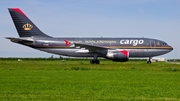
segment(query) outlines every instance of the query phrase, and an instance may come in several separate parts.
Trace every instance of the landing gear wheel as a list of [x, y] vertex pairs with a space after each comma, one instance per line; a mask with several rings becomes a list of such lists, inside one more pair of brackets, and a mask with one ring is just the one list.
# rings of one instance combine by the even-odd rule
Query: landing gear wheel
[[98, 54], [95, 53], [93, 56], [94, 56], [94, 59], [90, 60], [90, 64], [100, 64], [100, 61], [98, 59]]
[[100, 64], [100, 61], [98, 60], [92, 60], [91, 59], [90, 64]]
[[147, 64], [151, 64], [151, 61], [147, 61]]
[[100, 64], [100, 61], [99, 60], [95, 60], [96, 65], [97, 64]]
[[94, 64], [95, 63], [94, 60], [90, 60], [90, 64]]
[[148, 59], [147, 64], [151, 64], [151, 61], [152, 57], [149, 57], [149, 61]]

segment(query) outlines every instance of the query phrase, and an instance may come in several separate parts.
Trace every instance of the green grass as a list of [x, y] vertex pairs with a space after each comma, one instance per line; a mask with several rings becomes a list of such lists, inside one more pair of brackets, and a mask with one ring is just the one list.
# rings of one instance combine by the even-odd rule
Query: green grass
[[56, 100], [63, 101], [71, 100], [78, 101], [107, 100], [112, 101], [123, 100], [133, 101], [131, 100], [142, 101], [146, 100], [163, 101], [176, 101], [180, 100], [180, 64], [169, 63], [159, 62], [148, 65], [145, 61], [139, 62], [126, 62], [122, 63], [107, 61], [101, 61], [101, 65], [90, 65], [89, 61], [83, 60], [85, 61], [42, 61], [28, 60], [19, 62], [14, 60], [8, 61], [7, 59], [6, 61], [0, 60], [0, 101], [26, 101], [30, 100], [35, 101], [58, 101]]

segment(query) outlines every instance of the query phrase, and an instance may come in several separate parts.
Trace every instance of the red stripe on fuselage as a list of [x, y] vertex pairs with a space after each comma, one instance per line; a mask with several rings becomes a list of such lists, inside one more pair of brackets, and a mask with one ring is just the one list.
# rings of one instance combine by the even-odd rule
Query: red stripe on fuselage
[[14, 10], [23, 15], [26, 17], [28, 17], [18, 8], [12, 8], [12, 10]]

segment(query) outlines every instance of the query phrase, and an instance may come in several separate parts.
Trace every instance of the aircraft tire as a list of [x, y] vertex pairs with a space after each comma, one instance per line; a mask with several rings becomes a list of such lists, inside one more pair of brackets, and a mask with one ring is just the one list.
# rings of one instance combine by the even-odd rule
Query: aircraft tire
[[97, 64], [100, 64], [100, 61], [99, 60], [95, 60], [96, 65]]
[[94, 60], [90, 60], [90, 64], [94, 64], [96, 62]]
[[147, 64], [151, 64], [151, 61], [147, 61]]
[[100, 61], [98, 60], [90, 60], [90, 64], [100, 64]]

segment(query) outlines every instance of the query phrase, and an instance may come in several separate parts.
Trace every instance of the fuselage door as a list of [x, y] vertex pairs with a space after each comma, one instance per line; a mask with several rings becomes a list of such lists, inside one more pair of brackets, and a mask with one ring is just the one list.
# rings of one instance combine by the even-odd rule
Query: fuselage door
[[156, 45], [155, 41], [151, 40], [150, 41], [150, 48], [155, 48], [156, 46]]

